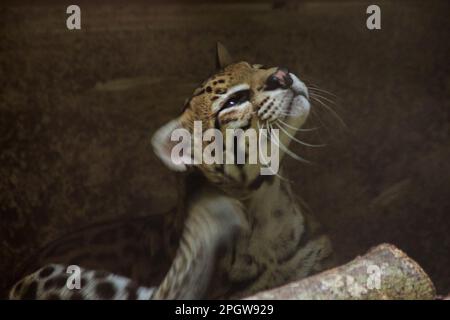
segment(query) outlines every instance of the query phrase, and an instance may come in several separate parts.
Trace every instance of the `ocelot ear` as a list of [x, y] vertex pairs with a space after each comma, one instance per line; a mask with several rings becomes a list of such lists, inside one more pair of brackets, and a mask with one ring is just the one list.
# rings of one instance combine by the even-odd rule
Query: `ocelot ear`
[[188, 165], [192, 164], [191, 153], [191, 136], [189, 131], [183, 127], [179, 119], [175, 119], [170, 121], [156, 131], [152, 138], [152, 145], [155, 153], [169, 169], [176, 171], [186, 171]]
[[222, 69], [231, 64], [232, 64], [232, 60], [231, 56], [226, 48], [221, 42], [217, 42], [216, 51], [216, 68], [218, 69]]

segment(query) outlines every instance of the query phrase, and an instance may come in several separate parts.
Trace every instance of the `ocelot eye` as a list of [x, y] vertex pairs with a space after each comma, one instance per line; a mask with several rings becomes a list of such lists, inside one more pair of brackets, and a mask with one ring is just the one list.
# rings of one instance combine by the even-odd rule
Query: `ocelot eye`
[[237, 105], [241, 104], [247, 101], [249, 101], [250, 97], [250, 90], [243, 90], [236, 92], [229, 97], [223, 105], [221, 109], [233, 107]]

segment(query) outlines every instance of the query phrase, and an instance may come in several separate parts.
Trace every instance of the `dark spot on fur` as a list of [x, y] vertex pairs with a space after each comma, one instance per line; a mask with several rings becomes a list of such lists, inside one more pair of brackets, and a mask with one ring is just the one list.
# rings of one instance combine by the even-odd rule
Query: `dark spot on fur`
[[216, 82], [221, 83], [225, 83], [225, 80], [224, 79], [220, 79]]
[[54, 288], [60, 288], [65, 286], [67, 282], [67, 276], [61, 274], [61, 275], [56, 276], [47, 280], [44, 284], [43, 286], [44, 290], [48, 290]]
[[46, 278], [51, 275], [54, 271], [54, 267], [52, 266], [48, 266], [44, 268], [39, 272], [39, 273], [38, 277], [42, 279], [45, 278]]
[[48, 280], [44, 282], [43, 289], [46, 291], [54, 287], [55, 287], [55, 283], [54, 279], [48, 279]]
[[215, 91], [216, 94], [225, 94], [227, 91], [227, 89], [225, 88], [217, 88]]
[[62, 287], [66, 285], [67, 283], [68, 275], [61, 275], [55, 278], [55, 285], [58, 287]]
[[108, 282], [100, 282], [96, 287], [96, 292], [100, 298], [105, 299], [112, 299], [114, 296], [116, 292], [116, 289], [112, 283]]
[[218, 99], [220, 97], [218, 96], [213, 96], [211, 99], [211, 101], [214, 101]]
[[36, 299], [37, 287], [37, 283], [36, 281], [32, 281], [29, 285], [28, 288], [27, 286], [22, 297], [22, 299], [27, 300], [32, 300]]

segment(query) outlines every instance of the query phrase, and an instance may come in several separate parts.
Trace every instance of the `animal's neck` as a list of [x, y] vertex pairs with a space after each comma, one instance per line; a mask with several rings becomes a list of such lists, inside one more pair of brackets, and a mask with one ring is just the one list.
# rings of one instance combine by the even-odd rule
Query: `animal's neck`
[[256, 183], [251, 190], [245, 190], [241, 193], [232, 192], [230, 193], [226, 190], [222, 190], [207, 180], [204, 176], [199, 173], [191, 173], [182, 177], [179, 184], [180, 194], [178, 207], [179, 211], [178, 216], [182, 217], [183, 221], [186, 217], [187, 212], [186, 210], [190, 200], [208, 191], [214, 190], [219, 193], [223, 193], [228, 195], [241, 201], [244, 207], [249, 223], [253, 223], [256, 218], [260, 224], [266, 222], [274, 211], [280, 209], [280, 203], [284, 203], [286, 208], [290, 208], [296, 204], [296, 200], [291, 191], [289, 183], [281, 180], [278, 176], [262, 176], [261, 180]]
[[276, 218], [278, 211], [283, 211], [292, 210], [292, 208], [297, 206], [296, 200], [291, 191], [289, 183], [280, 179], [278, 176], [271, 176], [254, 191], [249, 199], [244, 202], [249, 220], [252, 224], [256, 219], [260, 225], [268, 223], [270, 220]]
[[[314, 235], [309, 230], [310, 226], [295, 198], [288, 183], [275, 176], [268, 176], [261, 180], [251, 191], [238, 194], [228, 192], [210, 182], [200, 174], [194, 173], [184, 177], [181, 198], [180, 211], [177, 218], [183, 217], [184, 231], [182, 236], [186, 239], [180, 241], [181, 245], [176, 256], [183, 261], [183, 245], [189, 245], [189, 256], [204, 255], [206, 247], [211, 249], [210, 254], [217, 254], [221, 257], [214, 272], [217, 279], [229, 279], [216, 287], [210, 287], [207, 291], [211, 297], [219, 297], [242, 290], [247, 293], [266, 288], [272, 285], [280, 285], [287, 279], [282, 270], [288, 269], [287, 274], [294, 276], [298, 274], [304, 275], [309, 272], [314, 263], [307, 263], [306, 267], [302, 265], [303, 257], [309, 253], [310, 248], [302, 249], [309, 240], [307, 235]], [[201, 225], [218, 226], [218, 230], [226, 231], [231, 217], [241, 216], [238, 235], [214, 231], [209, 233], [200, 230]], [[194, 218], [200, 215], [202, 207], [206, 207], [208, 220], [226, 214], [230, 214], [225, 219], [214, 222], [202, 221], [198, 226]], [[216, 248], [225, 239], [233, 241], [225, 252], [217, 253]], [[250, 287], [242, 289], [241, 285], [245, 285], [249, 281], [257, 281]], [[196, 241], [192, 241], [193, 237], [189, 235], [189, 231], [196, 230], [195, 235]], [[236, 199], [240, 204], [230, 208], [223, 204], [237, 203]], [[194, 268], [204, 268], [208, 265], [200, 265]], [[319, 255], [313, 254], [310, 259], [314, 259]], [[183, 219], [179, 219], [177, 225], [181, 225]], [[174, 262], [173, 267], [180, 265]], [[186, 271], [186, 276], [192, 273]], [[320, 246], [313, 245], [313, 249]], [[202, 247], [202, 243], [207, 246]]]

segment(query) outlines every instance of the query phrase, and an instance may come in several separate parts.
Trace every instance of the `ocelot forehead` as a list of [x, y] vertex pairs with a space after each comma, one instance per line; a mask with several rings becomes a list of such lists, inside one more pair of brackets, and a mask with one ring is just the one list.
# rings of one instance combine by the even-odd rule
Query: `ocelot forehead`
[[262, 65], [257, 64], [251, 65], [246, 62], [240, 62], [228, 66], [224, 69], [216, 73], [201, 84], [193, 93], [190, 99], [187, 100], [183, 111], [188, 111], [190, 113], [204, 118], [204, 116], [208, 116], [211, 111], [209, 107], [218, 99], [222, 96], [227, 94], [228, 90], [238, 85], [247, 85], [251, 87], [265, 80], [269, 73], [267, 69], [264, 69]]
[[245, 62], [235, 64], [231, 65], [224, 69], [219, 71], [206, 80], [194, 91], [193, 96], [194, 97], [204, 94], [213, 96], [222, 94], [226, 93], [227, 89], [235, 85], [240, 84], [247, 82], [250, 82], [251, 76], [253, 72], [252, 68], [249, 64]]

